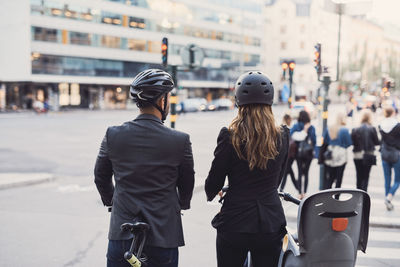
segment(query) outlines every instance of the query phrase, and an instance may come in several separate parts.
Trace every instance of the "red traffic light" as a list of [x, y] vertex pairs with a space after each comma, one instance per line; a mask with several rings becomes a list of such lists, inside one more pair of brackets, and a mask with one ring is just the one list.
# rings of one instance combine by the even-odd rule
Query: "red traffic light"
[[294, 69], [296, 65], [294, 62], [290, 62], [289, 65], [290, 70], [294, 70]]
[[161, 49], [163, 50], [161, 51], [166, 51], [168, 47], [167, 46], [166, 44], [162, 44]]
[[285, 70], [288, 68], [288, 63], [287, 62], [283, 62], [282, 65], [282, 69]]

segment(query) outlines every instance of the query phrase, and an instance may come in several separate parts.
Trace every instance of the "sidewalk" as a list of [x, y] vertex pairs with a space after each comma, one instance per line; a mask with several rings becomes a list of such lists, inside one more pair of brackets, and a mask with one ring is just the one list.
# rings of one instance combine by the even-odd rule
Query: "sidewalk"
[[54, 175], [47, 173], [0, 173], [0, 190], [5, 189], [24, 186], [33, 185], [37, 184], [51, 181], [55, 179]]
[[[380, 155], [377, 155], [377, 165], [372, 167], [368, 189], [368, 193], [371, 199], [370, 220], [370, 226], [374, 227], [395, 228], [400, 229], [400, 188], [397, 192], [392, 202], [394, 206], [394, 210], [388, 212], [384, 203], [384, 179]], [[342, 188], [356, 189], [356, 175], [355, 166], [353, 161], [351, 152], [349, 150], [348, 160], [344, 174]], [[311, 167], [310, 166], [309, 184], [307, 192], [308, 197], [311, 194], [319, 191], [319, 165], [317, 164], [317, 160], [313, 160]], [[288, 220], [297, 220], [297, 215], [298, 207], [292, 203], [284, 202], [284, 208], [286, 216]], [[289, 176], [284, 190], [290, 193], [296, 198], [298, 194], [291, 182]], [[297, 166], [295, 162], [292, 167], [297, 176]]]

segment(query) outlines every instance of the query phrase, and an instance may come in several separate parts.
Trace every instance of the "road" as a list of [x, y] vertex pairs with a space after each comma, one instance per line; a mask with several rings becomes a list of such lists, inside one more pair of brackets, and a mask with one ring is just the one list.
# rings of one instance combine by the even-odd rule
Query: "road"
[[[40, 116], [32, 114], [0, 114], [0, 172], [15, 172], [24, 173], [45, 172], [54, 174], [56, 179], [52, 182], [33, 186], [0, 190], [0, 248], [0, 266], [105, 266], [106, 239], [108, 227], [109, 216], [102, 204], [93, 183], [93, 168], [99, 145], [108, 125], [117, 125], [136, 117], [137, 111], [75, 111], [64, 113], [56, 113]], [[207, 203], [202, 188], [209, 169], [218, 133], [221, 127], [228, 125], [234, 115], [234, 111], [224, 111], [181, 115], [177, 122], [177, 128], [190, 134], [194, 152], [196, 176], [196, 189], [192, 203], [192, 209], [184, 212], [183, 218], [186, 246], [180, 249], [180, 267], [216, 266], [215, 253], [215, 231], [209, 223], [219, 208], [219, 204], [215, 202]], [[371, 228], [369, 244], [366, 255], [359, 254], [358, 266], [400, 266], [400, 234], [398, 230]], [[281, 119], [286, 107], [273, 107], [278, 123]], [[319, 176], [313, 172], [310, 184], [316, 184]], [[287, 191], [294, 192], [288, 180]], [[289, 221], [289, 227], [295, 230], [295, 224]], [[316, 172], [317, 167], [315, 162], [312, 171]]]

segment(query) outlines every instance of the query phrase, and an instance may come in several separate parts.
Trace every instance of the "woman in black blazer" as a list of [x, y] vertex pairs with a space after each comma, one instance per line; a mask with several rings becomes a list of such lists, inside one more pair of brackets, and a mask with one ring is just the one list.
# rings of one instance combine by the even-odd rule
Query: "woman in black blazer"
[[281, 240], [285, 233], [286, 220], [277, 189], [285, 172], [287, 160], [289, 141], [289, 129], [285, 126], [280, 127], [276, 126], [271, 107], [273, 100], [274, 90], [272, 84], [268, 78], [260, 72], [249, 72], [242, 75], [236, 83], [236, 102], [239, 108], [237, 117], [233, 120], [229, 128], [222, 128], [218, 137], [218, 143], [214, 153], [215, 157], [205, 184], [205, 189], [208, 201], [212, 201], [224, 185], [227, 176], [230, 185], [221, 210], [214, 218], [212, 224], [217, 230], [217, 255], [218, 267], [242, 267], [248, 251], [251, 252], [254, 267], [277, 265], [281, 248]]

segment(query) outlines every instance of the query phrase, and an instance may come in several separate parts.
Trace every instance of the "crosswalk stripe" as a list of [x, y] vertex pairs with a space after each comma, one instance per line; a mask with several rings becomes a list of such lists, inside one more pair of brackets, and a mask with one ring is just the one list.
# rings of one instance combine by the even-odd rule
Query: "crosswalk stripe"
[[375, 258], [375, 259], [379, 258], [387, 260], [400, 260], [400, 256], [399, 249], [397, 248], [393, 248], [383, 247], [385, 248], [379, 247], [368, 247], [366, 252], [368, 252], [366, 254], [359, 252], [357, 257], [360, 258]]
[[385, 241], [396, 242], [394, 241], [400, 242], [400, 232], [392, 232], [374, 231], [370, 231], [369, 234], [369, 241]]

